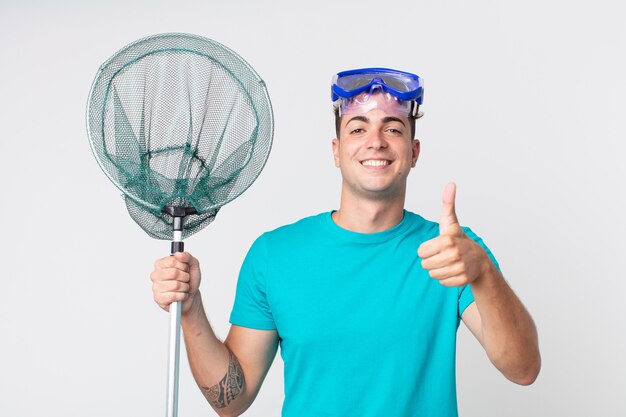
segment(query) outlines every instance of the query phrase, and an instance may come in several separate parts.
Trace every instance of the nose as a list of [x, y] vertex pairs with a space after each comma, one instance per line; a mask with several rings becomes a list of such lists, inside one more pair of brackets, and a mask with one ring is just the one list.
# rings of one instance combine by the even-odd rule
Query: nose
[[384, 133], [379, 130], [375, 130], [371, 132], [371, 133], [368, 139], [368, 148], [377, 150], [380, 149], [384, 149], [388, 147], [388, 144], [384, 135]]

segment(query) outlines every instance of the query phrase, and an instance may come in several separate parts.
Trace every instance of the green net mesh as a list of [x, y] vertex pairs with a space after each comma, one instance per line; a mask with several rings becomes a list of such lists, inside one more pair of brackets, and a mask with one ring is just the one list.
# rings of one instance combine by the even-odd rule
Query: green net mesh
[[129, 214], [150, 236], [160, 239], [172, 239], [172, 217], [161, 212], [166, 205], [193, 207], [198, 213], [186, 217], [183, 238], [190, 236], [212, 221], [220, 208], [246, 190], [258, 176], [269, 155], [273, 132], [273, 117], [269, 97], [264, 83], [257, 74], [242, 58], [221, 44], [206, 38], [184, 34], [163, 34], [142, 39], [122, 49], [101, 66], [92, 87], [88, 106], [87, 123], [92, 150], [104, 172], [123, 191]]

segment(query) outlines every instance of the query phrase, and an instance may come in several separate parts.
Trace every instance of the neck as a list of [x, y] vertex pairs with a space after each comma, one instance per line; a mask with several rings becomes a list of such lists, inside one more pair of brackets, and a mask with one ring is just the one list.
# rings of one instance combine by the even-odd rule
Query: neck
[[361, 198], [348, 198], [343, 192], [340, 207], [332, 216], [334, 222], [340, 227], [350, 231], [362, 233], [373, 233], [387, 230], [397, 225], [402, 221], [404, 213], [404, 206], [405, 196], [402, 195], [392, 200], [380, 200]]

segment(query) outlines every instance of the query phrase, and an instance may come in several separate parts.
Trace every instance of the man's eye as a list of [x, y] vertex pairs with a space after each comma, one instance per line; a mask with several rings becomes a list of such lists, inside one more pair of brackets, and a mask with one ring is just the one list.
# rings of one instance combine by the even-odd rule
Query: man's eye
[[353, 134], [359, 134], [364, 132], [364, 129], [360, 128], [358, 128], [351, 130], [350, 133]]
[[394, 134], [402, 134], [402, 131], [398, 129], [393, 128], [389, 128], [388, 127], [387, 132]]

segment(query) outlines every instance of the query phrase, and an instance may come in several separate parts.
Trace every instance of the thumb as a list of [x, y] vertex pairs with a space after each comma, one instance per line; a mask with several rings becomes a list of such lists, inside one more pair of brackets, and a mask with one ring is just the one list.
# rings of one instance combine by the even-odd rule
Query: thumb
[[443, 193], [441, 218], [439, 223], [440, 235], [453, 235], [458, 234], [461, 230], [455, 210], [455, 205], [456, 185], [453, 181], [447, 184], [447, 185]]

